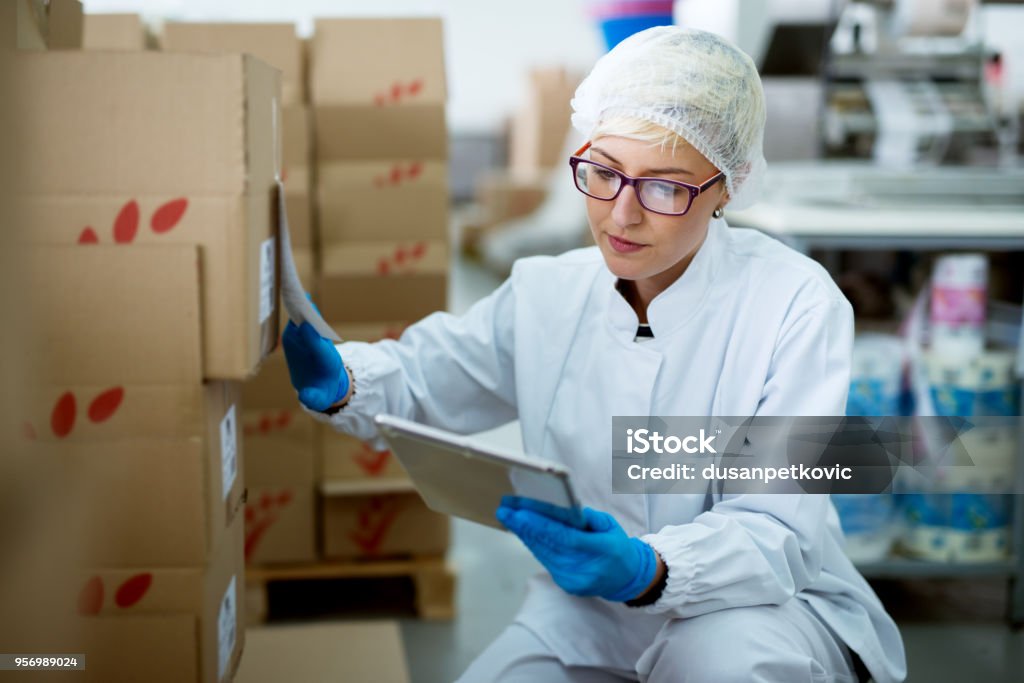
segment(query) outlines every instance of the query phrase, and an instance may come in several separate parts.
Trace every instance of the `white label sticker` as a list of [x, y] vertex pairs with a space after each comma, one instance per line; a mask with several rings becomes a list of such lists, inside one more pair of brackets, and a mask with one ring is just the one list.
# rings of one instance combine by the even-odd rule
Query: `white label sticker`
[[259, 321], [261, 326], [272, 313], [275, 293], [275, 270], [276, 266], [275, 251], [275, 238], [266, 239], [261, 245], [260, 254], [260, 296]]
[[235, 407], [232, 403], [220, 424], [222, 472], [222, 496], [226, 500], [237, 476], [237, 431]]
[[236, 637], [237, 608], [236, 601], [236, 577], [232, 576], [225, 594], [221, 601], [218, 618], [218, 680], [223, 679], [231, 660], [231, 656], [235, 649]]

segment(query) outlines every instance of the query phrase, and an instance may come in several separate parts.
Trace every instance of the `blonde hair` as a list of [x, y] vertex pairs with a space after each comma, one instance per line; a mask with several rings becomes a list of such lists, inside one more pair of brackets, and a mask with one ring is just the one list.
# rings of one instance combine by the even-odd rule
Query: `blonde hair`
[[673, 155], [679, 146], [687, 147], [692, 146], [686, 139], [658, 124], [638, 118], [626, 116], [618, 116], [607, 119], [599, 120], [591, 135], [591, 140], [595, 140], [600, 137], [611, 136], [646, 142], [652, 147], [660, 147], [662, 152], [669, 150]]

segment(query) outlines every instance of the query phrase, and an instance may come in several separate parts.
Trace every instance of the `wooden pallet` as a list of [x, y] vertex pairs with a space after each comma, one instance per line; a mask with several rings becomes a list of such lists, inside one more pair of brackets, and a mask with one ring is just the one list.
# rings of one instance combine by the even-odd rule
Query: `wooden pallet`
[[420, 618], [430, 620], [445, 620], [454, 618], [455, 580], [455, 571], [441, 557], [411, 557], [413, 558], [366, 561], [323, 561], [311, 564], [258, 567], [248, 567], [246, 573], [246, 604], [249, 624], [266, 622], [268, 607], [268, 585], [274, 582], [325, 579], [383, 579], [408, 577], [412, 582], [415, 594], [413, 607]]

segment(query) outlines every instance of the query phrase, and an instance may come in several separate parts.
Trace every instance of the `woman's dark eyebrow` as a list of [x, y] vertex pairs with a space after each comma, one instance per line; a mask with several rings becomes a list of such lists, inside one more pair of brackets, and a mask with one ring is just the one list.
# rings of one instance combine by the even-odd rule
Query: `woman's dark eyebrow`
[[[685, 169], [669, 167], [671, 168], [652, 169], [648, 169], [644, 175], [650, 174], [655, 175], [675, 174], [692, 175], [694, 174], [690, 171]], [[589, 149], [593, 152], [599, 153], [610, 161], [621, 166], [623, 164], [599, 147], [593, 146]]]

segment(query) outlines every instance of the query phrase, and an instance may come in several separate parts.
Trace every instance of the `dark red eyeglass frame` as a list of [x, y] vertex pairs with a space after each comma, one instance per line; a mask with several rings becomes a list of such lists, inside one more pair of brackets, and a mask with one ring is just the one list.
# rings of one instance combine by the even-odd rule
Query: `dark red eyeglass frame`
[[[614, 201], [626, 186], [633, 186], [639, 203], [643, 208], [656, 214], [672, 216], [682, 216], [688, 212], [697, 196], [725, 178], [724, 172], [720, 172], [700, 185], [694, 185], [684, 182], [655, 177], [632, 177], [618, 170], [590, 159], [584, 159], [580, 156], [590, 148], [592, 143], [587, 142], [569, 158], [575, 185], [579, 191], [587, 196], [603, 201]], [[654, 181], [676, 185], [689, 191], [689, 200], [685, 210], [677, 213], [659, 211], [651, 208], [645, 204], [637, 185], [640, 181]], [[580, 188], [577, 175], [577, 166], [582, 162], [595, 165], [615, 174], [621, 179], [620, 186], [612, 197], [598, 197]]]

